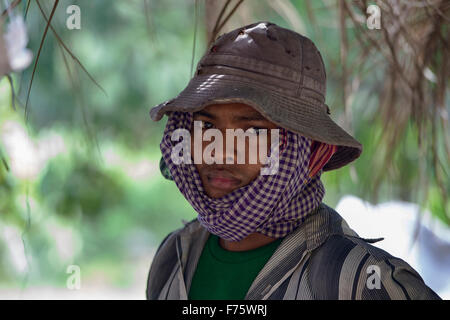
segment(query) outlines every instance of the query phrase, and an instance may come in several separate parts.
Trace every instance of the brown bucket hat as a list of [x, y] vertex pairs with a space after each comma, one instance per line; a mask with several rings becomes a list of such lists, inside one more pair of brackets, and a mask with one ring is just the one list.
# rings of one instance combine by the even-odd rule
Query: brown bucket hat
[[362, 152], [362, 145], [332, 120], [329, 115], [330, 111], [325, 101], [326, 85], [326, 76], [325, 67], [320, 53], [311, 40], [293, 31], [266, 21], [260, 21], [234, 30], [219, 36], [199, 61], [194, 76], [183, 91], [175, 97], [150, 109], [150, 117], [157, 122], [169, 111], [195, 112], [211, 104], [242, 103], [252, 106], [273, 123], [314, 140], [338, 146], [338, 150], [322, 169], [326, 171], [340, 168], [358, 158]]

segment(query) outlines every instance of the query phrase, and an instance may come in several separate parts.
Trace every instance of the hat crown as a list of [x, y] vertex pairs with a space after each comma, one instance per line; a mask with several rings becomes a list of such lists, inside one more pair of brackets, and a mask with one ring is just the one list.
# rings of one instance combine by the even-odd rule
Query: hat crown
[[[326, 72], [322, 57], [315, 45], [310, 39], [300, 34], [267, 21], [260, 21], [233, 30], [218, 37], [208, 49], [197, 65], [197, 75], [203, 66], [220, 65], [225, 65], [232, 68], [246, 69], [258, 73], [265, 73], [284, 80], [296, 83], [295, 89], [291, 96], [305, 96], [313, 99], [321, 103], [325, 103], [326, 89]], [[246, 58], [244, 65], [239, 64], [239, 59], [231, 57], [240, 57], [242, 62]]]

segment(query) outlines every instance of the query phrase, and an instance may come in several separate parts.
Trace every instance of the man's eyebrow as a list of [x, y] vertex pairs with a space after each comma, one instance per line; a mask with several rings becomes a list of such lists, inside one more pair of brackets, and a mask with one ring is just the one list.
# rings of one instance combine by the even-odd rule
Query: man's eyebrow
[[[269, 121], [258, 112], [251, 112], [251, 113], [243, 115], [238, 115], [233, 117], [233, 120], [238, 121]], [[214, 115], [210, 113], [203, 110], [199, 110], [201, 111], [194, 112], [194, 116], [204, 116], [211, 119], [215, 119], [218, 118]]]
[[207, 112], [203, 110], [201, 110], [199, 111], [193, 113], [194, 118], [196, 116], [204, 116], [211, 119], [215, 119], [216, 117], [214, 115]]
[[254, 112], [249, 114], [236, 116], [235, 115], [234, 119], [240, 121], [269, 121], [259, 113], [258, 112]]

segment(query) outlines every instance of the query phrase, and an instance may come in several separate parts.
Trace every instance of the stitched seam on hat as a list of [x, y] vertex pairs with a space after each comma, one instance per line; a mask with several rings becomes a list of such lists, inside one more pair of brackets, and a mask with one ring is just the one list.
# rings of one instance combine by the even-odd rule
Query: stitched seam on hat
[[[266, 86], [275, 91], [282, 91], [282, 93], [287, 95], [294, 96], [295, 92], [296, 84], [293, 82], [278, 78], [274, 77], [269, 77], [260, 73], [252, 72], [244, 69], [225, 66], [220, 65], [217, 70], [213, 70], [210, 66], [206, 67], [205, 71], [200, 75], [209, 75], [214, 74], [232, 76], [240, 77], [247, 79], [241, 81], [247, 81], [252, 84], [258, 84], [262, 86]], [[235, 74], [240, 72], [246, 74]]]
[[242, 67], [238, 67], [222, 64], [215, 64], [213, 65], [204, 65], [204, 67], [213, 67], [217, 66], [228, 67], [226, 68], [241, 70], [246, 72], [253, 73], [260, 75], [266, 76], [288, 82], [295, 84], [298, 82], [287, 79], [276, 76], [270, 74], [257, 71], [256, 72], [252, 70], [243, 68]]
[[222, 53], [220, 54], [211, 54], [205, 57], [202, 64], [220, 64], [224, 62], [227, 63], [235, 63], [240, 66], [244, 67], [250, 65], [254, 66], [258, 71], [263, 72], [276, 72], [283, 75], [293, 80], [289, 80], [296, 82], [300, 79], [301, 73], [292, 68], [274, 64], [265, 60], [260, 60], [247, 57], [238, 56], [233, 54]]
[[[297, 96], [301, 96], [301, 91], [303, 86], [304, 76], [304, 72], [300, 72], [301, 76], [299, 83], [299, 85], [297, 89]], [[304, 50], [303, 43], [301, 40], [300, 44], [300, 48], [301, 64], [301, 70], [303, 70], [304, 64]]]
[[[257, 87], [266, 90], [270, 90], [271, 93], [280, 95], [282, 97], [288, 97], [293, 96], [290, 98], [295, 99], [295, 95], [294, 97], [295, 91], [292, 89], [288, 89], [269, 84], [259, 82], [255, 82], [255, 80], [250, 78], [248, 78], [243, 75], [226, 74], [227, 76], [232, 77], [236, 77], [236, 80], [254, 87]], [[197, 77], [208, 76], [213, 75], [217, 75], [219, 76], [224, 74], [215, 74], [211, 73], [213, 74], [202, 74]], [[219, 81], [232, 83], [231, 79], [226, 79], [220, 78]], [[200, 80], [200, 84], [204, 83]], [[283, 91], [282, 93], [279, 91]]]
[[306, 75], [304, 75], [304, 80], [305, 80], [302, 86], [302, 88], [306, 88], [314, 91], [318, 93], [323, 96], [325, 95], [325, 85], [321, 83], [316, 78]]
[[[307, 97], [297, 96], [291, 96], [280, 93], [278, 88], [273, 89], [273, 86], [260, 83], [252, 82], [251, 80], [244, 77], [235, 75], [227, 74], [228, 77], [232, 78], [234, 77], [238, 81], [248, 85], [266, 90], [270, 90], [270, 93], [278, 96], [278, 98], [282, 100], [286, 100], [291, 103], [296, 104], [300, 101], [308, 106], [317, 108], [318, 113], [326, 113], [326, 107], [324, 107], [324, 104], [319, 101]], [[209, 78], [207, 74], [203, 74], [198, 76], [194, 81], [199, 83], [199, 85], [204, 83], [206, 81], [202, 79], [202, 77]], [[232, 79], [219, 78], [220, 82], [226, 82], [233, 83]], [[293, 94], [292, 90], [288, 90], [290, 91], [285, 93]]]

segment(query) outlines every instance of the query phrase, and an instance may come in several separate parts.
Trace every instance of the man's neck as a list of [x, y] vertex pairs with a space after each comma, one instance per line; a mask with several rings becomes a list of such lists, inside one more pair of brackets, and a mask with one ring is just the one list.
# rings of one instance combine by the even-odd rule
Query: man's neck
[[269, 237], [264, 235], [260, 233], [253, 233], [245, 238], [239, 241], [231, 241], [220, 238], [219, 242], [222, 248], [226, 250], [233, 251], [246, 251], [258, 248], [265, 245], [270, 243], [276, 240], [276, 238]]

